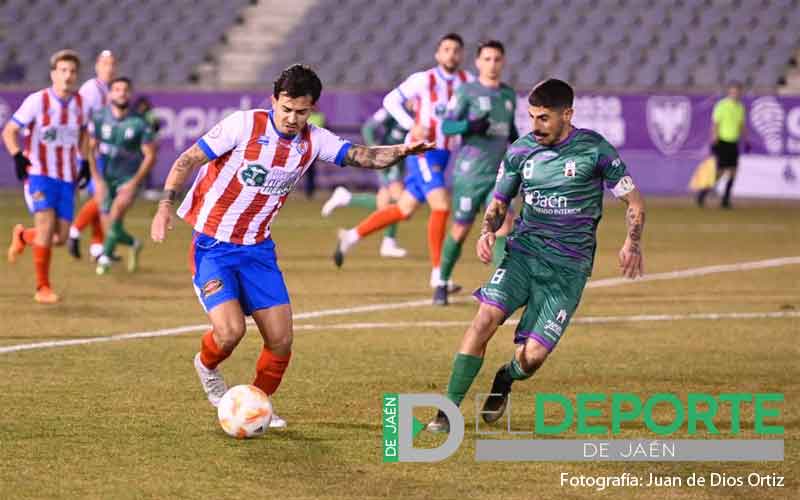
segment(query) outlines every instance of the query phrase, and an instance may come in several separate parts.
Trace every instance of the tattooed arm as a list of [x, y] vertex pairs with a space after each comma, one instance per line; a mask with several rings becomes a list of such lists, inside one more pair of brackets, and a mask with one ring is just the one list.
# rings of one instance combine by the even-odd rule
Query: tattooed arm
[[485, 264], [491, 263], [492, 258], [493, 248], [496, 237], [495, 233], [503, 225], [508, 209], [508, 204], [498, 198], [494, 198], [490, 203], [486, 210], [481, 228], [481, 234], [477, 243], [477, 253], [480, 260]]
[[641, 242], [645, 221], [645, 210], [644, 201], [642, 196], [638, 189], [633, 190], [619, 198], [627, 205], [626, 215], [627, 235], [624, 245], [619, 253], [619, 262], [623, 275], [628, 278], [642, 277], [644, 268]]
[[382, 169], [387, 168], [406, 156], [425, 152], [434, 148], [434, 143], [418, 141], [410, 144], [397, 145], [393, 146], [375, 146], [371, 147], [360, 145], [353, 145], [347, 152], [344, 161], [345, 165], [368, 169]]
[[173, 207], [178, 191], [183, 185], [190, 174], [198, 167], [209, 161], [208, 157], [198, 145], [194, 144], [180, 155], [171, 167], [164, 186], [164, 194], [159, 203], [158, 208], [151, 225], [151, 238], [157, 243], [165, 240], [167, 230], [172, 230]]

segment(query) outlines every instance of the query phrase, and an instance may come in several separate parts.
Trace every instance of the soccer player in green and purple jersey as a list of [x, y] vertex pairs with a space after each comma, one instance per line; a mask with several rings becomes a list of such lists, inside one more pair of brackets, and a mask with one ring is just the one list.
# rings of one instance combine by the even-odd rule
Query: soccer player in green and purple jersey
[[[444, 285], [450, 281], [453, 269], [461, 254], [462, 246], [480, 209], [491, 200], [499, 166], [509, 144], [517, 140], [518, 135], [514, 122], [516, 106], [516, 94], [513, 88], [499, 81], [505, 59], [504, 47], [499, 41], [490, 40], [480, 44], [477, 50], [475, 63], [479, 73], [478, 80], [460, 85], [448, 104], [447, 115], [442, 127], [445, 135], [462, 135], [462, 144], [456, 157], [453, 174], [452, 201], [453, 224], [442, 248], [440, 281], [434, 293], [433, 305], [448, 305], [448, 287]], [[510, 211], [506, 218], [506, 222], [497, 234], [493, 263], [498, 264], [504, 253], [505, 247], [504, 241], [513, 224], [513, 218]]]
[[[641, 240], [644, 223], [644, 202], [616, 151], [599, 133], [571, 126], [574, 92], [564, 81], [550, 79], [536, 85], [529, 96], [529, 111], [533, 132], [517, 140], [508, 150], [497, 178], [493, 200], [486, 210], [477, 249], [480, 260], [487, 264], [491, 259], [497, 231], [503, 223], [511, 200], [519, 192], [523, 199], [522, 211], [508, 240], [504, 258], [487, 283], [474, 294], [482, 304], [465, 334], [455, 358], [446, 396], [458, 406], [480, 370], [488, 343], [498, 327], [520, 307], [525, 309], [515, 333], [516, 351], [511, 360], [497, 371], [490, 395], [484, 403], [482, 417], [489, 424], [503, 415], [513, 381], [529, 379], [542, 364], [563, 335], [579, 303], [583, 289], [592, 269], [596, 245], [596, 230], [601, 217], [604, 185], [626, 204], [627, 237], [619, 253], [620, 269], [626, 278], [635, 278], [643, 273]], [[427, 428], [434, 432], [449, 432], [449, 421], [441, 410]]]

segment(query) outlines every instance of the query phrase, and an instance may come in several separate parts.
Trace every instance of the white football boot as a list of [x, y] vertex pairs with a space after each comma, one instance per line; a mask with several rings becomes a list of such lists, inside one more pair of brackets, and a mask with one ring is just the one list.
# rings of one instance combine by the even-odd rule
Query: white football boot
[[379, 253], [381, 257], [392, 258], [402, 258], [406, 257], [407, 253], [406, 249], [399, 247], [395, 239], [388, 237], [384, 237], [382, 241]]
[[210, 403], [215, 407], [217, 407], [223, 395], [227, 392], [228, 388], [221, 374], [217, 369], [211, 370], [204, 366], [199, 351], [194, 358], [194, 366], [204, 390]]
[[321, 211], [321, 215], [324, 217], [328, 217], [337, 208], [343, 207], [348, 205], [352, 199], [352, 195], [349, 190], [339, 185], [333, 192], [331, 196], [324, 204]]

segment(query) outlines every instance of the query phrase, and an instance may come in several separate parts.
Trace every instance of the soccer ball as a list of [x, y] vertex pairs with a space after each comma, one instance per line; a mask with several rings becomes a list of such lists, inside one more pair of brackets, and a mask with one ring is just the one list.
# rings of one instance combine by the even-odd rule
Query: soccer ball
[[260, 389], [252, 385], [238, 385], [229, 389], [221, 399], [217, 409], [220, 426], [230, 436], [241, 439], [259, 436], [266, 432], [273, 414], [273, 410], [269, 397]]

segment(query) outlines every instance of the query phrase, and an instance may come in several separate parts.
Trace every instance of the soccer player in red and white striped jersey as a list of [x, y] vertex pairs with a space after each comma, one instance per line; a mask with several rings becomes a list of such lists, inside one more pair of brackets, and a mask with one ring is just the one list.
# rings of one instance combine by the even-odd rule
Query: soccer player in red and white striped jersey
[[[53, 292], [49, 279], [51, 246], [63, 244], [66, 240], [74, 208], [74, 185], [78, 179], [77, 156], [78, 150], [88, 153], [88, 137], [84, 129], [88, 118], [84, 101], [75, 91], [80, 63], [79, 55], [72, 50], [63, 50], [54, 54], [50, 61], [52, 86], [28, 95], [3, 129], [3, 139], [6, 149], [14, 158], [18, 178], [24, 181], [25, 196], [28, 206], [34, 217], [34, 227], [26, 229], [20, 223], [14, 227], [7, 258], [12, 264], [28, 245], [32, 246], [36, 273], [37, 289], [34, 299], [40, 303], [56, 303], [60, 298]], [[24, 127], [28, 132], [24, 148], [20, 147], [18, 135]]]
[[[463, 40], [457, 33], [448, 33], [439, 40], [435, 56], [437, 67], [424, 71], [415, 73], [384, 97], [383, 106], [402, 127], [409, 130], [406, 141], [425, 140], [435, 142], [436, 148], [424, 154], [410, 157], [406, 161], [406, 171], [405, 188], [397, 203], [374, 212], [355, 227], [348, 230], [340, 230], [334, 260], [336, 266], [341, 266], [345, 255], [359, 240], [390, 225], [409, 218], [423, 202], [427, 202], [431, 209], [428, 224], [428, 242], [431, 266], [431, 287], [440, 286], [440, 255], [445, 236], [450, 204], [449, 195], [445, 185], [445, 169], [448, 163], [450, 152], [458, 146], [457, 138], [445, 135], [442, 130], [448, 102], [457, 88], [463, 83], [473, 81], [475, 76], [459, 68], [463, 57]], [[410, 100], [415, 103], [415, 116], [409, 114], [403, 104]]]
[[[80, 259], [80, 250], [79, 237], [84, 228], [91, 225], [92, 229], [92, 238], [89, 250], [92, 257], [97, 258], [102, 254], [105, 235], [103, 229], [98, 202], [94, 195], [94, 185], [91, 181], [88, 185], [88, 192], [90, 197], [79, 210], [69, 231], [68, 251], [76, 259]], [[89, 118], [95, 113], [109, 104], [109, 83], [115, 78], [117, 65], [115, 55], [109, 50], [104, 50], [96, 57], [95, 68], [96, 76], [88, 80], [80, 87], [79, 92], [85, 103]]]
[[[222, 120], [175, 161], [165, 183], [165, 193], [151, 227], [151, 235], [155, 242], [163, 241], [172, 223], [176, 193], [193, 170], [202, 166], [177, 213], [195, 229], [191, 253], [195, 291], [212, 324], [212, 329], [203, 336], [200, 351], [195, 357], [194, 365], [209, 400], [215, 407], [228, 388], [216, 367], [231, 354], [245, 333], [245, 315], [252, 315], [263, 338], [263, 347], [257, 363], [254, 384], [270, 396], [277, 390], [290, 359], [292, 342], [292, 316], [288, 293], [276, 258], [270, 229], [279, 211], [302, 175], [317, 158], [343, 166], [377, 169], [387, 168], [403, 157], [433, 149], [434, 143], [420, 141], [394, 146], [368, 147], [350, 144], [323, 128], [306, 123], [323, 87], [316, 74], [307, 66], [295, 65], [283, 71], [274, 84], [271, 110], [255, 109], [236, 112]], [[286, 422], [275, 416], [270, 426], [282, 427]]]

